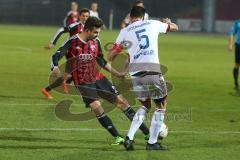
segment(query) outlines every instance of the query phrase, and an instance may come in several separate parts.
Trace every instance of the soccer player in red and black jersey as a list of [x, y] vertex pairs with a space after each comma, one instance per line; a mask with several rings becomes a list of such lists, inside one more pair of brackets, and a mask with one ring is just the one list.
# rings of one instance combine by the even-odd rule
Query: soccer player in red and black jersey
[[[80, 11], [80, 15], [79, 17], [80, 21], [72, 24], [66, 29], [63, 28], [63, 27], [59, 29], [59, 30], [55, 35], [49, 44], [44, 48], [49, 49], [50, 49], [56, 44], [58, 39], [59, 39], [62, 34], [68, 32], [70, 36], [70, 37], [74, 35], [82, 32], [84, 27], [84, 25], [90, 14], [90, 11], [87, 9], [83, 9]], [[68, 89], [66, 85], [72, 82], [72, 78], [70, 76], [68, 79], [61, 84], [60, 85], [60, 80], [58, 80], [55, 82], [51, 84], [44, 89], [42, 89], [42, 93], [49, 99], [53, 99], [53, 98], [50, 93], [51, 90], [61, 85], [62, 85], [63, 88], [65, 93], [68, 93]], [[57, 77], [60, 77], [60, 72], [57, 70], [53, 70], [53, 71]]]
[[[99, 71], [96, 75], [96, 84], [97, 92], [98, 96], [119, 107], [130, 121], [132, 121], [135, 114], [136, 113], [132, 108], [128, 102], [118, 91], [108, 79], [98, 70]], [[97, 59], [96, 59], [98, 63], [101, 67], [114, 75], [118, 77], [122, 77], [124, 75], [119, 73], [113, 68], [109, 65], [108, 64], [104, 57], [99, 39], [97, 38], [91, 42], [94, 46], [95, 47], [91, 46], [94, 48], [97, 55]], [[59, 70], [58, 67], [58, 63], [63, 56], [64, 56], [64, 52], [63, 51], [61, 52], [56, 52], [52, 57], [52, 66], [51, 70]], [[144, 123], [140, 126], [140, 129], [143, 133], [145, 135], [145, 139], [148, 140], [149, 136], [149, 130]], [[56, 83], [62, 84], [60, 83], [64, 80], [61, 78], [58, 79], [60, 80], [56, 80]], [[71, 57], [69, 61], [71, 61]], [[67, 54], [70, 53], [69, 51]], [[88, 107], [90, 106], [85, 106]]]
[[[95, 61], [101, 66], [116, 76], [121, 77], [122, 75], [108, 65], [102, 54], [101, 47], [100, 43], [98, 39], [96, 39], [86, 42], [82, 41], [81, 34], [73, 37], [62, 47], [52, 57], [54, 68], [57, 68], [58, 62], [67, 50], [69, 51], [68, 54], [70, 54], [71, 60], [69, 60], [72, 68], [72, 73], [74, 78], [74, 82], [76, 86], [80, 86], [80, 92], [82, 93], [85, 104], [91, 106], [92, 101], [100, 96], [100, 97], [105, 99], [114, 104], [118, 105], [129, 119], [132, 120], [133, 116], [134, 116], [135, 112], [131, 107], [127, 101], [123, 98], [115, 88], [102, 73], [100, 73], [96, 67], [96, 62], [94, 64], [94, 57], [96, 57]], [[143, 123], [140, 128], [145, 135], [149, 135], [149, 130]], [[117, 137], [115, 143], [117, 144], [121, 142], [121, 138]], [[92, 85], [95, 89], [86, 89], [86, 87], [92, 87]], [[87, 54], [85, 53], [89, 53], [94, 52], [94, 56], [90, 56], [93, 54]], [[77, 58], [81, 64], [75, 62]], [[76, 52], [82, 52], [83, 54], [79, 54]], [[87, 63], [87, 61], [93, 61], [91, 63]], [[80, 67], [76, 65], [78, 65], [83, 65]], [[80, 72], [80, 77], [78, 76]], [[88, 46], [85, 44], [88, 43]], [[93, 85], [93, 81], [95, 84]], [[91, 98], [90, 96], [94, 96]]]
[[[72, 37], [58, 50], [53, 58], [53, 63], [57, 63], [59, 58], [67, 53], [68, 53], [69, 58], [68, 62], [70, 65], [71, 70], [70, 70], [73, 77], [74, 83], [76, 87], [80, 92], [84, 102], [88, 107], [89, 105], [91, 109], [95, 114], [98, 119], [99, 123], [114, 137], [115, 137], [118, 143], [122, 143], [123, 139], [113, 124], [111, 120], [105, 113], [98, 96], [96, 84], [96, 79], [98, 72], [97, 59], [99, 58], [101, 59], [100, 55], [97, 54], [97, 49], [94, 41], [91, 41], [96, 38], [101, 30], [102, 25], [103, 25], [102, 21], [94, 17], [90, 17], [86, 22], [83, 32]], [[105, 62], [99, 64], [103, 65]]]
[[49, 44], [47, 44], [44, 48], [49, 50], [49, 49], [53, 48], [56, 44], [58, 40], [64, 32], [65, 33], [69, 33], [69, 35], [70, 37], [74, 35], [82, 32], [84, 25], [86, 21], [90, 15], [90, 11], [87, 9], [81, 9], [79, 13], [79, 21], [73, 23], [66, 27], [62, 27], [58, 29], [58, 30], [55, 34], [51, 40]]

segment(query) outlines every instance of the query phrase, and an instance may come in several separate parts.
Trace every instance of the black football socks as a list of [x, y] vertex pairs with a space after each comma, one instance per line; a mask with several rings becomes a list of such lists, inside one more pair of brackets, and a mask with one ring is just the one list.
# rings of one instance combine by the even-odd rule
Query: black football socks
[[233, 70], [234, 84], [237, 89], [238, 87], [238, 80], [239, 72], [239, 68], [237, 67], [236, 66]]
[[109, 117], [104, 113], [103, 114], [97, 117], [100, 124], [107, 130], [108, 130], [109, 133], [114, 137], [120, 136], [120, 135], [116, 128], [113, 124], [113, 123]]

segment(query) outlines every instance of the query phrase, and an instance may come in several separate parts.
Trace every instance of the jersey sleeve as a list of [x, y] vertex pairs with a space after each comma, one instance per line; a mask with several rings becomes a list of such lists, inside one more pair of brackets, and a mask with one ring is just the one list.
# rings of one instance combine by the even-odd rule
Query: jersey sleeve
[[237, 23], [235, 22], [233, 26], [231, 28], [229, 34], [231, 36], [235, 36], [237, 33]]
[[51, 68], [57, 67], [58, 65], [58, 63], [61, 59], [67, 52], [70, 48], [71, 46], [72, 39], [71, 39], [67, 41], [56, 51], [56, 52], [53, 56], [52, 54], [52, 59]]
[[57, 32], [56, 32], [54, 36], [51, 40], [51, 43], [55, 45], [60, 37], [61, 37], [62, 34], [68, 32], [68, 31], [67, 27], [63, 27], [59, 28]]
[[99, 52], [97, 57], [96, 60], [99, 66], [103, 67], [107, 65], [107, 62], [102, 51], [102, 48], [101, 43], [99, 39], [95, 40], [97, 41], [98, 48], [98, 52]]
[[123, 45], [125, 41], [125, 33], [124, 29], [122, 29], [119, 34], [114, 44], [111, 49], [111, 51], [117, 54], [119, 54], [123, 49]]
[[76, 29], [79, 24], [80, 26], [80, 22], [76, 22], [74, 23], [70, 25], [69, 24], [68, 31], [70, 32], [75, 29]]
[[124, 30], [121, 30], [115, 42], [115, 44], [118, 44], [119, 45], [123, 43], [125, 39], [125, 34]]
[[152, 27], [156, 33], [167, 33], [169, 29], [169, 24], [161, 22], [156, 20], [152, 20]]

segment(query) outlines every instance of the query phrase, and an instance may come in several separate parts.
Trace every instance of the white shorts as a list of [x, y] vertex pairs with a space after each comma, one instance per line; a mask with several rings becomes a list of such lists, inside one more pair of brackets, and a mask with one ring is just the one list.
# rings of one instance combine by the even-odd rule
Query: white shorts
[[143, 77], [132, 76], [133, 89], [138, 98], [138, 99], [142, 100], [151, 99], [158, 99], [163, 98], [167, 96], [167, 88], [166, 83], [162, 74], [157, 74], [159, 75], [147, 75]]

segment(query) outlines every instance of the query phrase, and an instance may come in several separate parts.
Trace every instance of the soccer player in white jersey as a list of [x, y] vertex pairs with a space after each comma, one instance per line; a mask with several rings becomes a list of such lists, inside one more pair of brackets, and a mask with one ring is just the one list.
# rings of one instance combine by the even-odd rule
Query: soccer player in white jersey
[[159, 21], [153, 20], [144, 20], [145, 9], [138, 6], [132, 8], [130, 15], [131, 19], [131, 24], [127, 27], [121, 30], [119, 35], [115, 43], [115, 47], [111, 51], [108, 56], [108, 58], [111, 62], [118, 55], [123, 47], [127, 48], [129, 56], [129, 72], [131, 76], [134, 91], [136, 94], [142, 105], [135, 115], [131, 125], [124, 143], [126, 150], [134, 150], [133, 143], [134, 136], [139, 127], [143, 122], [146, 115], [151, 107], [151, 100], [153, 100], [157, 107], [154, 113], [153, 113], [150, 130], [150, 137], [147, 143], [146, 148], [148, 150], [166, 150], [166, 147], [162, 146], [158, 141], [158, 136], [160, 132], [161, 126], [164, 122], [164, 117], [166, 110], [166, 103], [167, 91], [166, 84], [160, 69], [160, 64], [158, 54], [158, 37], [159, 33], [166, 33], [169, 31], [177, 31], [178, 27], [176, 24], [172, 23], [170, 19], [165, 19], [165, 23]]

